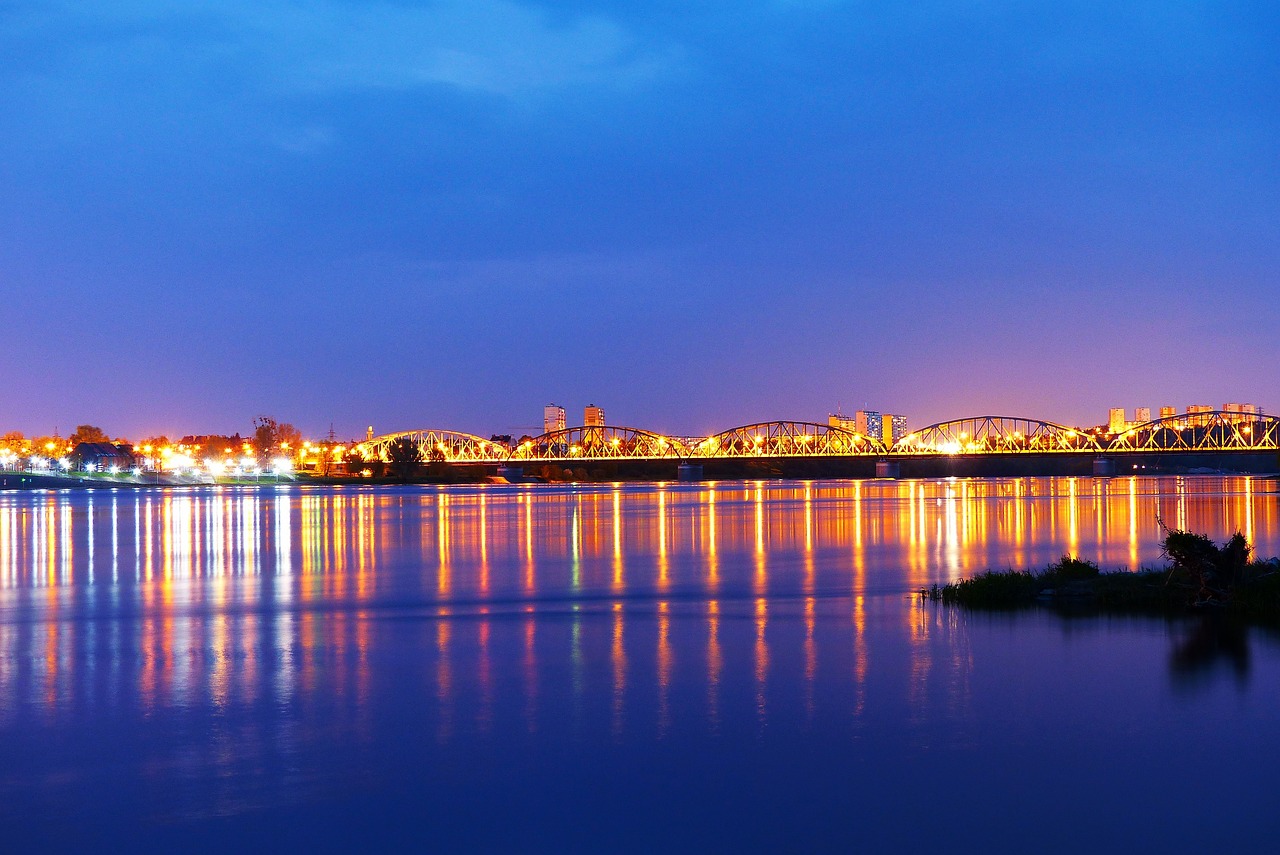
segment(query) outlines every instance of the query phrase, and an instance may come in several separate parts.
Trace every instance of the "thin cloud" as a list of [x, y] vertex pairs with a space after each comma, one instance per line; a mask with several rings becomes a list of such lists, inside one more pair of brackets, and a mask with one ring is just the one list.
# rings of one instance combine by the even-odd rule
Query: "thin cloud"
[[298, 92], [350, 91], [446, 86], [469, 92], [514, 97], [584, 85], [629, 88], [668, 74], [679, 64], [679, 50], [669, 45], [645, 45], [615, 22], [597, 14], [557, 20], [538, 10], [509, 0], [455, 0], [423, 5], [340, 2], [192, 2], [177, 4], [153, 0], [103, 4], [15, 5], [0, 20], [0, 42], [38, 37], [41, 33], [74, 32], [81, 45], [80, 57], [95, 55], [102, 43], [112, 43], [133, 52], [170, 51], [177, 45], [187, 49], [190, 63], [235, 66], [238, 74], [257, 77], [270, 88]]

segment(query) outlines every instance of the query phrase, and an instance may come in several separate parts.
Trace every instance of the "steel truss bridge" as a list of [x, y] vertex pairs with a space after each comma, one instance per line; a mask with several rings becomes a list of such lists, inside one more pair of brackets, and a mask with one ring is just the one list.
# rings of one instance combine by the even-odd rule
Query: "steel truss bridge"
[[909, 433], [888, 447], [881, 440], [835, 426], [802, 421], [771, 421], [737, 427], [703, 438], [681, 439], [638, 428], [618, 426], [584, 426], [549, 432], [509, 446], [463, 432], [425, 429], [386, 434], [355, 445], [355, 451], [367, 460], [389, 461], [392, 444], [406, 440], [416, 445], [423, 461], [520, 465], [541, 462], [562, 464], [631, 460], [690, 462], [721, 459], [840, 458], [924, 458], [1062, 454], [1110, 456], [1172, 452], [1280, 452], [1280, 417], [1216, 411], [1178, 415], [1135, 425], [1118, 434], [1098, 433], [1031, 418], [989, 415], [940, 422]]

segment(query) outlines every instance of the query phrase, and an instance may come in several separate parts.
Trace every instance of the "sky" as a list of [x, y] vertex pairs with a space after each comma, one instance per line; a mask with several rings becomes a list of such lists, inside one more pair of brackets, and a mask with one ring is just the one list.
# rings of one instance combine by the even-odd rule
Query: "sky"
[[574, 424], [588, 402], [604, 407], [609, 422], [689, 435], [770, 419], [816, 420], [864, 407], [907, 414], [912, 426], [989, 412], [1086, 425], [1105, 422], [1108, 408], [1250, 401], [1276, 413], [1280, 286], [1280, 4], [1269, 2], [1026, 2], [1022, 0], [635, 2], [167, 0], [0, 0], [0, 367], [0, 429], [44, 433], [93, 422], [115, 435], [248, 432], [260, 413], [294, 423], [311, 436], [440, 427], [482, 434], [538, 432], [544, 403], [562, 403]]

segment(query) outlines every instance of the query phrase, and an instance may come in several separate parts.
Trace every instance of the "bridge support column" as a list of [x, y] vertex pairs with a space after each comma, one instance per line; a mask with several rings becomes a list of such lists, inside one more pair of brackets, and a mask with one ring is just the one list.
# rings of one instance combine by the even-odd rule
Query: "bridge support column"
[[1113, 458], [1098, 457], [1093, 460], [1093, 475], [1099, 477], [1107, 477], [1116, 475], [1116, 462]]
[[523, 468], [504, 465], [498, 467], [496, 474], [500, 477], [504, 478], [513, 483], [520, 481], [523, 477]]
[[900, 477], [900, 463], [893, 460], [881, 459], [876, 461], [876, 478], [888, 478], [895, 479]]
[[694, 482], [701, 481], [703, 476], [703, 468], [701, 464], [686, 462], [681, 462], [678, 467], [678, 481], [683, 482]]

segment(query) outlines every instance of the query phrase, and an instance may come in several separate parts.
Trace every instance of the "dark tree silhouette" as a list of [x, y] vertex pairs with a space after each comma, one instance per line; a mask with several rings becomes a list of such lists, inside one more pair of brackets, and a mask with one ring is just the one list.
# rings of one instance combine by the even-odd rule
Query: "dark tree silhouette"
[[403, 481], [408, 481], [416, 474], [423, 460], [421, 449], [417, 441], [410, 436], [403, 436], [391, 441], [387, 448], [387, 454], [390, 471], [393, 477]]
[[254, 419], [254, 446], [260, 454], [268, 454], [274, 451], [283, 443], [288, 443], [296, 446], [301, 439], [301, 432], [290, 423], [279, 423], [274, 418], [267, 416], [259, 416]]
[[77, 425], [76, 431], [72, 433], [69, 439], [72, 445], [77, 445], [81, 443], [102, 443], [109, 442], [109, 437], [102, 429], [96, 426], [87, 424]]

